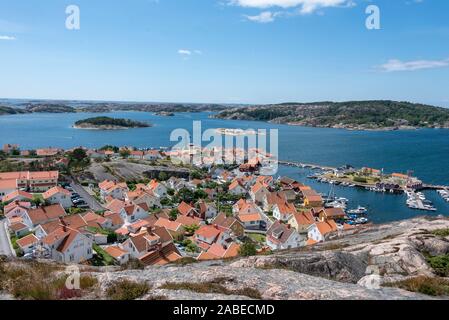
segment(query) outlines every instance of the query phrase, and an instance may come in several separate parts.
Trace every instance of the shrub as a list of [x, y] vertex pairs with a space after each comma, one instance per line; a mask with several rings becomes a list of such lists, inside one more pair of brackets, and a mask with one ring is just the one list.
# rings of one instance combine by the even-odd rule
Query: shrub
[[445, 277], [449, 276], [449, 255], [439, 255], [441, 256], [429, 257], [426, 259], [429, 264], [434, 270], [436, 274], [440, 276]]
[[363, 177], [357, 176], [356, 175], [353, 179], [354, 182], [365, 183], [367, 183], [367, 179]]
[[149, 287], [147, 283], [139, 283], [127, 280], [122, 280], [114, 282], [107, 290], [106, 294], [109, 299], [114, 300], [134, 300], [143, 296], [149, 291]]
[[432, 234], [435, 234], [433, 235], [441, 237], [445, 237], [449, 236], [449, 229], [439, 229], [432, 232]]
[[400, 282], [390, 283], [384, 284], [384, 286], [393, 287], [397, 287], [409, 291], [413, 292], [417, 292], [428, 295], [432, 296], [436, 296], [449, 295], [449, 280], [441, 278], [435, 278], [423, 276], [412, 278]]
[[239, 250], [239, 254], [242, 256], [246, 257], [249, 256], [253, 256], [257, 254], [257, 252], [255, 244], [251, 241], [245, 241], [241, 246]]

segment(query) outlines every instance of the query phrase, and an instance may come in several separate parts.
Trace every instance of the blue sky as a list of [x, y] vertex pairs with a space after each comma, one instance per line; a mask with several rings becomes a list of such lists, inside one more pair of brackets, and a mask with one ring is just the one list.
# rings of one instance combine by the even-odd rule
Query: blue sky
[[[0, 97], [179, 102], [260, 103], [273, 103], [291, 101], [303, 101], [379, 99], [407, 100], [449, 106], [449, 1], [441, 0], [136, 0], [129, 1], [111, 0], [48, 0], [42, 1], [20, 0], [0, 0]], [[80, 30], [65, 29], [66, 6], [76, 4], [80, 9]], [[381, 30], [368, 30], [365, 26], [367, 5], [380, 7]]]

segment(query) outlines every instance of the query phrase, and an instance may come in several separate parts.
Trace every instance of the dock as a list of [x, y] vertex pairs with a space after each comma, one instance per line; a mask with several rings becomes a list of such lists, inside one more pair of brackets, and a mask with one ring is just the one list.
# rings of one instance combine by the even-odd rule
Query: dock
[[[300, 162], [290, 161], [280, 160], [277, 162], [281, 165], [289, 166], [293, 167], [304, 168], [317, 169], [325, 171], [331, 171], [339, 169], [337, 167], [318, 165], [320, 164], [313, 164]], [[423, 183], [422, 190], [449, 190], [449, 186], [444, 185], [440, 185], [428, 184]], [[370, 185], [365, 184], [361, 183], [358, 183], [354, 182], [357, 186], [358, 187], [362, 187], [364, 188], [372, 186]]]

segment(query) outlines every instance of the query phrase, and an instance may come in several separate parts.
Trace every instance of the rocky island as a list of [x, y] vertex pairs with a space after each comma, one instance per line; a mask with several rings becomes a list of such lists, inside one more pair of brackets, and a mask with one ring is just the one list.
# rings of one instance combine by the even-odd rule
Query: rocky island
[[150, 127], [152, 126], [148, 123], [141, 122], [128, 119], [113, 118], [107, 117], [93, 117], [95, 118], [90, 118], [78, 121], [74, 123], [74, 128], [80, 129], [101, 130], [121, 130], [135, 128], [141, 128]]
[[160, 112], [156, 112], [155, 115], [168, 117], [172, 117], [176, 115], [172, 112], [164, 111], [158, 111]]
[[274, 123], [303, 126], [333, 128], [340, 128], [352, 130], [392, 130], [426, 128], [449, 128], [449, 109], [414, 103], [391, 101], [352, 101], [346, 102], [288, 103], [272, 105], [263, 105], [232, 109], [223, 111], [214, 116], [216, 118], [234, 120], [243, 120], [266, 121]]

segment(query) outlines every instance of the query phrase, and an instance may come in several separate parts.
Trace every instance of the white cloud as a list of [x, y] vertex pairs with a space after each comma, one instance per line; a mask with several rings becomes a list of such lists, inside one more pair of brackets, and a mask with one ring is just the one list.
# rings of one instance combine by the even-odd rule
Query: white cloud
[[439, 60], [423, 60], [407, 61], [403, 61], [395, 59], [391, 59], [386, 63], [378, 67], [381, 71], [388, 72], [409, 71], [413, 71], [425, 69], [431, 69], [447, 67], [449, 66], [449, 59]]
[[178, 52], [178, 54], [183, 55], [189, 55], [189, 57], [192, 53], [190, 50], [184, 49], [179, 49]]
[[304, 14], [308, 14], [312, 13], [321, 8], [329, 7], [348, 6], [354, 6], [354, 0], [230, 0], [230, 4], [236, 5], [244, 7], [265, 9], [272, 7], [280, 7], [285, 9], [289, 8], [293, 8], [300, 7], [300, 13]]
[[4, 36], [0, 35], [0, 40], [8, 40], [13, 41], [11, 40], [16, 40], [16, 38], [12, 36]]
[[247, 15], [245, 15], [246, 18], [251, 21], [261, 23], [269, 23], [274, 21], [276, 16], [280, 13], [273, 13], [270, 11], [265, 11], [263, 12], [262, 12], [258, 15], [251, 16]]

